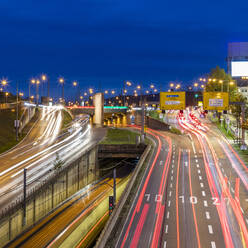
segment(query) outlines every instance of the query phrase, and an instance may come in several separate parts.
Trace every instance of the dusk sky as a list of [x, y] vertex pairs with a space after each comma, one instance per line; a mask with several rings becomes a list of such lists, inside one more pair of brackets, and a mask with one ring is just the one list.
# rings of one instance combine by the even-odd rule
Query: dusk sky
[[173, 1], [159, 0], [148, 1], [144, 0], [76, 0], [72, 1], [66, 0], [1, 0], [0, 4], [1, 12], [1, 44], [0, 77], [7, 77], [9, 81], [9, 90], [14, 91], [16, 79], [20, 82], [22, 88], [27, 93], [29, 79], [45, 73], [50, 77], [52, 94], [58, 96], [60, 89], [57, 82], [58, 75], [64, 76], [66, 83], [65, 95], [69, 98], [73, 93], [71, 89], [73, 80], [79, 81], [82, 92], [90, 87], [99, 87], [99, 82], [104, 89], [121, 89], [124, 80], [130, 80], [137, 84], [141, 82], [145, 85], [153, 83], [159, 88], [162, 84], [162, 89], [166, 90], [169, 82], [175, 80], [188, 84], [217, 65], [226, 69], [227, 43], [235, 41], [248, 41], [248, 1], [214, 0]]

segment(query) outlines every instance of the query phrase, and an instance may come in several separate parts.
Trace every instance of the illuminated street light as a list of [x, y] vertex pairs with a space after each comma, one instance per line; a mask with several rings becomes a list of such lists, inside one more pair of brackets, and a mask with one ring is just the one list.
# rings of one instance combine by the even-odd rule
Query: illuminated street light
[[149, 92], [150, 91], [146, 90], [146, 94], [149, 94]]
[[103, 93], [108, 94], [108, 90], [104, 90], [106, 91]]
[[126, 85], [131, 86], [132, 84], [132, 83], [128, 81], [127, 80]]
[[111, 94], [113, 94], [114, 96], [115, 92], [114, 89], [113, 91], [112, 89]]
[[171, 88], [174, 87], [174, 83], [170, 83], [170, 86]]
[[150, 86], [151, 90], [152, 89], [155, 87], [152, 83]]
[[64, 85], [65, 81], [63, 77], [60, 77], [58, 80], [59, 82], [62, 86], [62, 103], [64, 103]]
[[46, 81], [47, 79], [46, 75], [44, 73], [41, 77], [42, 81]]
[[85, 91], [84, 96], [87, 96], [87, 92], [86, 93]]
[[5, 86], [7, 85], [7, 79], [6, 81], [5, 79], [1, 81], [1, 83], [4, 87]]
[[154, 92], [157, 92], [157, 89], [154, 89]]
[[5, 98], [7, 104], [7, 98], [9, 94], [8, 92], [5, 92]]
[[138, 84], [137, 89], [141, 89], [141, 86], [139, 85]]
[[198, 87], [198, 83], [194, 83], [194, 87]]

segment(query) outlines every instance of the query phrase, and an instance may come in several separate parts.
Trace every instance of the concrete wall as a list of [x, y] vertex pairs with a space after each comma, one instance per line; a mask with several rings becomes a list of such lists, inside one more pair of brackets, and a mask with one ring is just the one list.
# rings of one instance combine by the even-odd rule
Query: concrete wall
[[2, 247], [26, 230], [31, 227], [41, 219], [46, 216], [61, 203], [78, 191], [98, 179], [97, 147], [95, 147], [62, 170], [54, 172], [52, 177], [42, 184], [39, 188], [27, 190], [28, 194], [26, 204], [25, 219], [24, 216], [23, 201], [17, 202], [16, 206], [12, 206], [0, 214], [0, 246]]
[[169, 129], [169, 125], [165, 123], [160, 121], [147, 116], [146, 119], [146, 123], [147, 127], [151, 128], [152, 129], [164, 131], [168, 131]]

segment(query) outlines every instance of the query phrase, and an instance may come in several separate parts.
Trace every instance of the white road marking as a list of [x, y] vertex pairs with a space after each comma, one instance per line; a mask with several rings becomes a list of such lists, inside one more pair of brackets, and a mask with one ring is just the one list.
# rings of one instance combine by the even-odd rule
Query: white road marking
[[171, 176], [171, 180], [173, 181], [173, 176]]
[[244, 214], [244, 211], [242, 207], [240, 207], [243, 214]]
[[216, 248], [216, 245], [214, 241], [211, 241], [211, 248]]
[[169, 197], [171, 197], [172, 191], [169, 192]]
[[172, 188], [172, 182], [170, 185], [170, 188]]
[[246, 219], [247, 225], [248, 223], [248, 219]]
[[199, 168], [198, 170], [198, 174], [202, 173], [201, 172]]
[[163, 248], [166, 248], [167, 244], [167, 240], [166, 242], [165, 240]]
[[167, 219], [169, 219], [170, 212], [168, 210], [167, 215]]
[[172, 164], [172, 168], [174, 168], [174, 164]]
[[232, 186], [231, 188], [231, 191], [234, 193], [235, 192]]
[[224, 169], [222, 167], [221, 169], [224, 174]]
[[196, 153], [195, 155], [194, 155], [196, 159], [197, 157]]
[[200, 183], [201, 188], [205, 187], [204, 186], [204, 184], [202, 183]]
[[199, 180], [202, 180], [202, 178], [203, 177], [199, 176]]
[[206, 200], [204, 200], [204, 206], [207, 207], [208, 207], [208, 204]]
[[168, 233], [168, 225], [166, 225], [165, 229], [165, 233]]
[[186, 161], [184, 162], [186, 167], [188, 166], [188, 162]]
[[208, 219], [210, 219], [210, 215], [209, 212], [205, 212], [207, 220]]
[[172, 168], [171, 174], [175, 173], [174, 172], [174, 170]]
[[213, 234], [213, 230], [212, 225], [208, 225], [208, 229], [210, 234]]
[[170, 207], [171, 201], [169, 199], [168, 203], [168, 207]]
[[174, 163], [174, 159], [173, 158], [172, 163]]
[[163, 161], [161, 159], [160, 164], [161, 165], [163, 165]]
[[197, 164], [196, 167], [199, 168], [199, 164]]
[[198, 163], [198, 160], [196, 158], [195, 162]]
[[202, 195], [205, 196], [206, 196], [205, 191], [202, 191]]

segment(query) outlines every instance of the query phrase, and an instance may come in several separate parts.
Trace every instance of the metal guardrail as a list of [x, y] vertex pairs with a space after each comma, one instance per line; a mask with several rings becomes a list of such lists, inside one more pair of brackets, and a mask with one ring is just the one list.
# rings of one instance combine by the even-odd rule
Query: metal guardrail
[[134, 171], [134, 173], [127, 187], [127, 188], [121, 197], [117, 205], [109, 219], [102, 232], [97, 242], [95, 247], [98, 248], [103, 248], [105, 247], [110, 235], [114, 228], [121, 212], [125, 204], [133, 186], [136, 180], [138, 174], [150, 151], [152, 145], [148, 145], [145, 150], [140, 159]]

